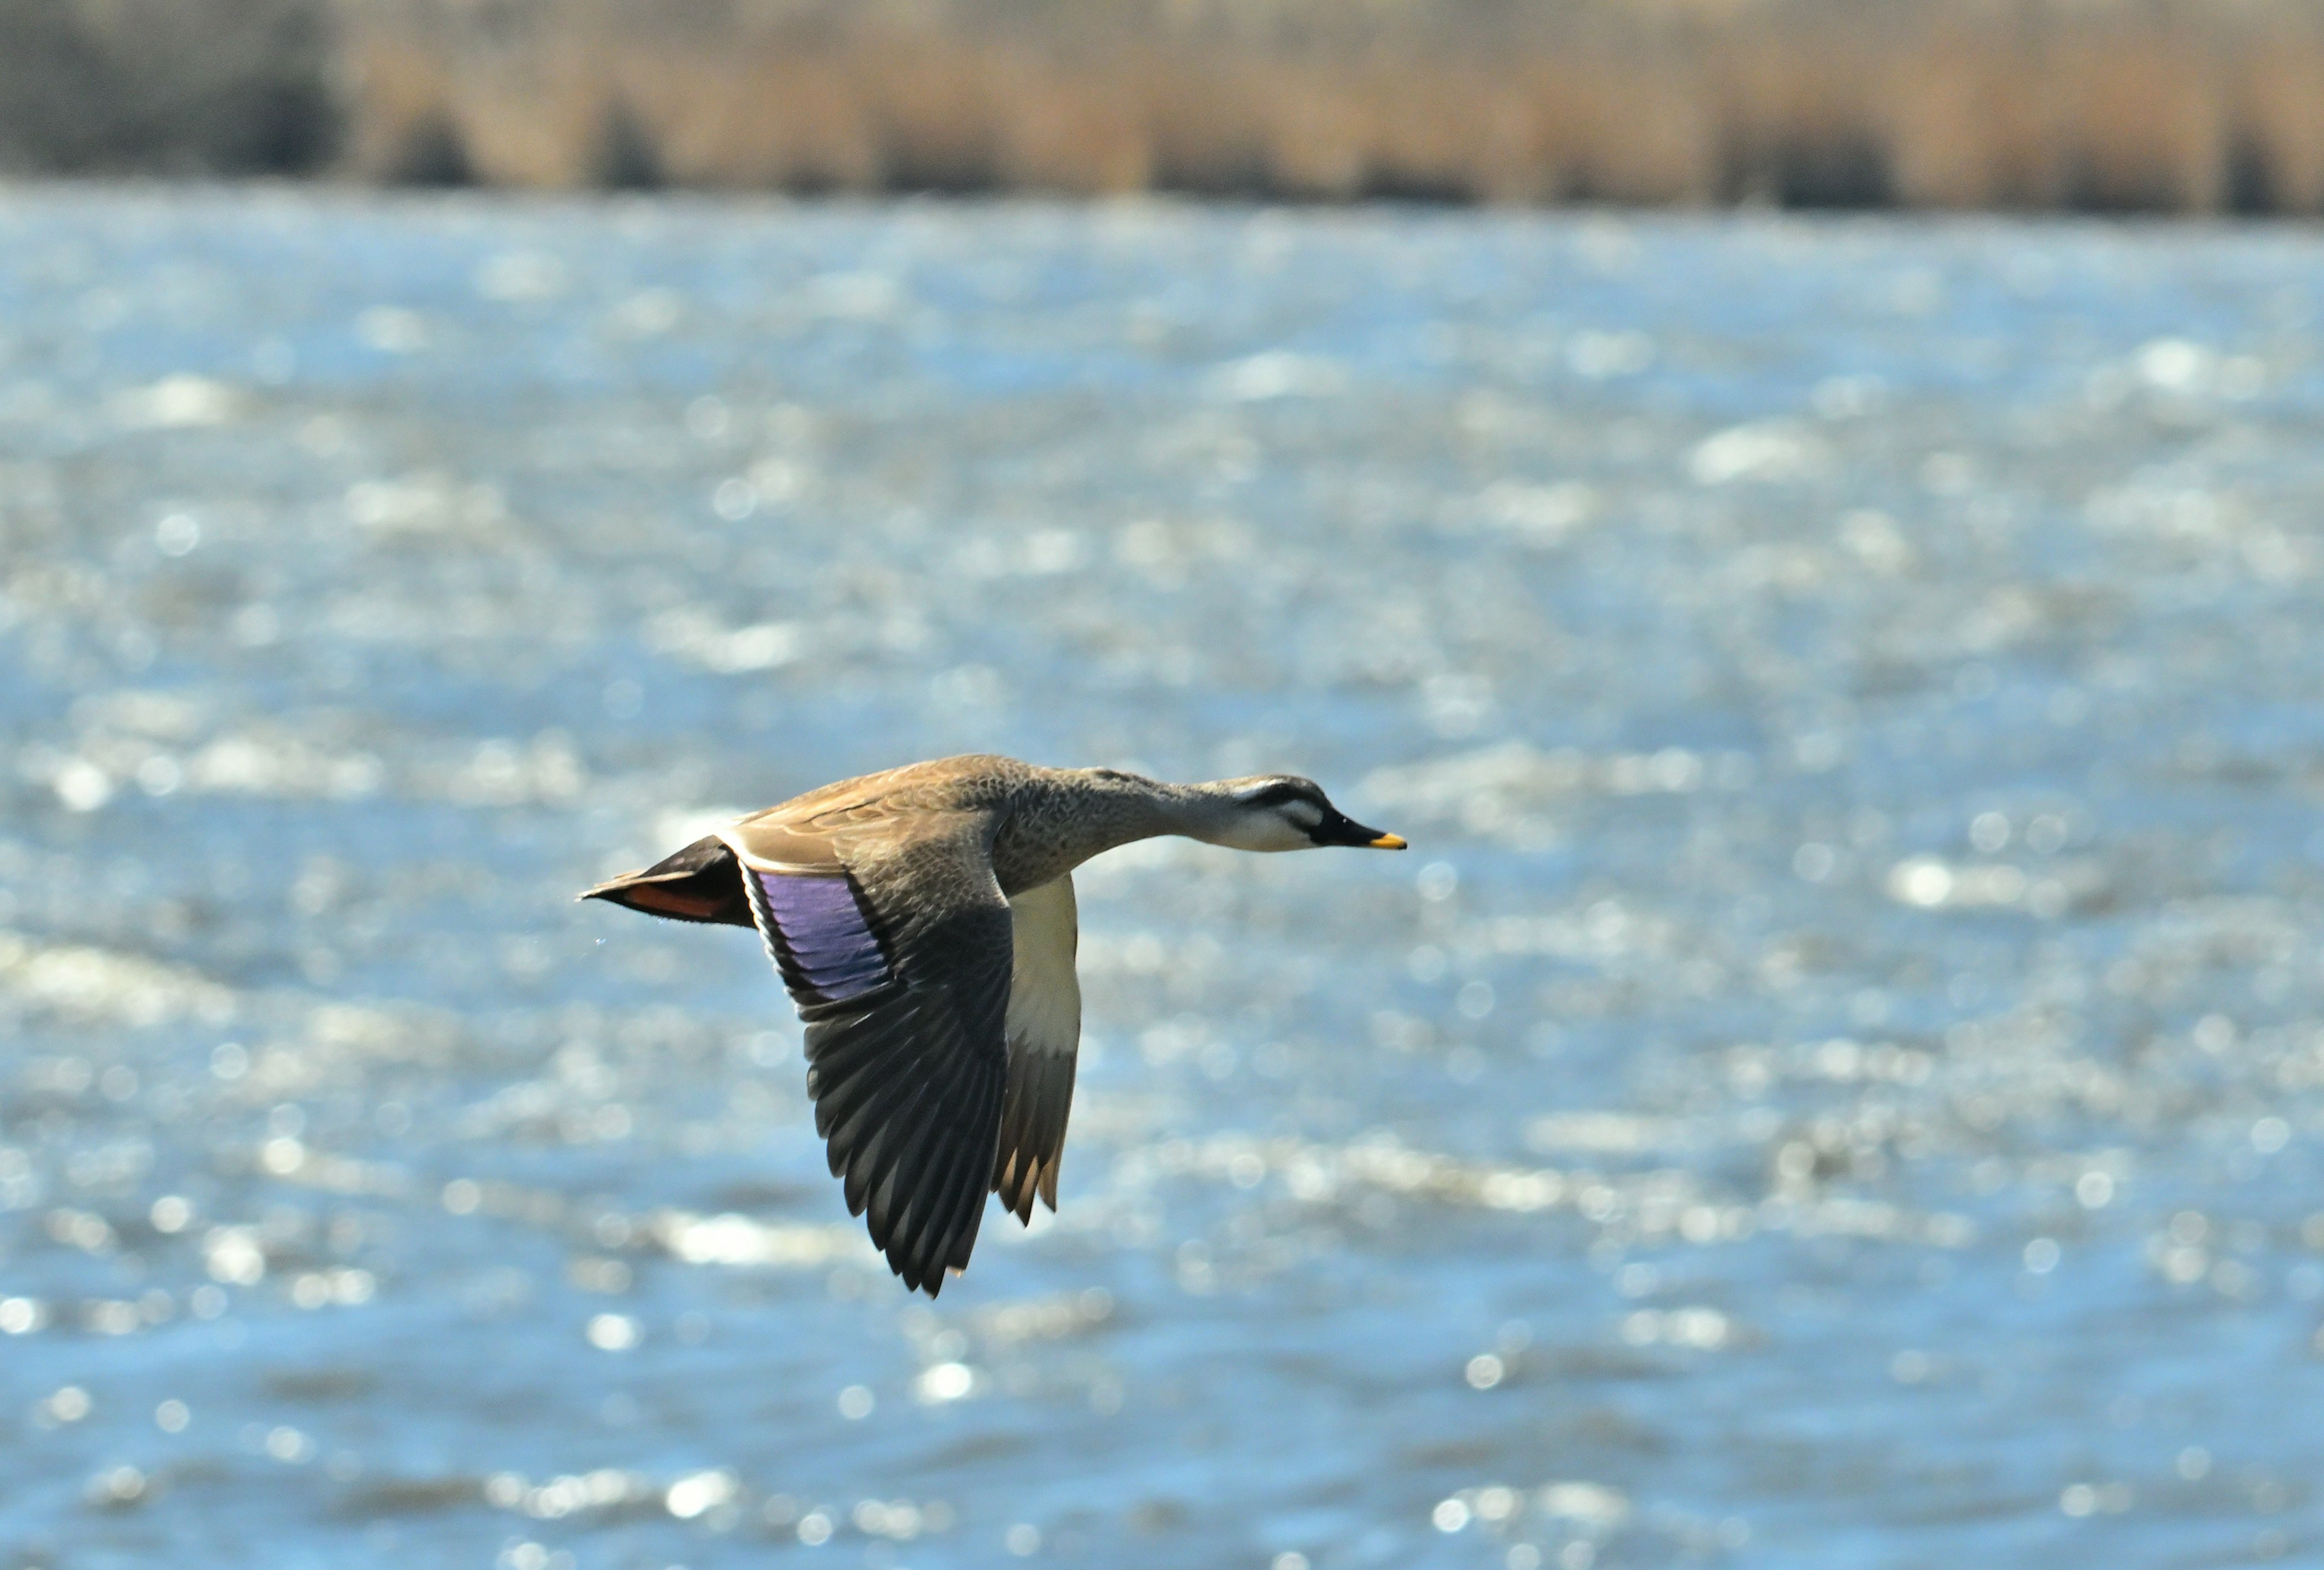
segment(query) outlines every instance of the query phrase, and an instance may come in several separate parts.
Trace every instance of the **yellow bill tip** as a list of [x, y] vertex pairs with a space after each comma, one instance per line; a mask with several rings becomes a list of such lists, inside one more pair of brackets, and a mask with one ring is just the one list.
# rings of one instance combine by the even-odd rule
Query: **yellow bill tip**
[[1391, 833], [1382, 835], [1368, 843], [1369, 847], [1396, 850], [1407, 849], [1407, 842], [1399, 836]]

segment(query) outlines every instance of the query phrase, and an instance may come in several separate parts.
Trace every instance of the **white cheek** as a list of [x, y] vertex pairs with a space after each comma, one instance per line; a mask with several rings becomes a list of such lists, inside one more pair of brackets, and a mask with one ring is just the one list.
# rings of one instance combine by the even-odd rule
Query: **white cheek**
[[1274, 852], [1284, 852], [1313, 848], [1314, 842], [1302, 827], [1291, 822], [1279, 819], [1269, 827], [1264, 849]]
[[1220, 842], [1238, 850], [1260, 853], [1286, 852], [1313, 847], [1313, 840], [1282, 817], [1270, 817], [1239, 825], [1231, 836]]
[[1316, 844], [1302, 827], [1290, 822], [1277, 822], [1268, 836], [1268, 850], [1313, 850]]

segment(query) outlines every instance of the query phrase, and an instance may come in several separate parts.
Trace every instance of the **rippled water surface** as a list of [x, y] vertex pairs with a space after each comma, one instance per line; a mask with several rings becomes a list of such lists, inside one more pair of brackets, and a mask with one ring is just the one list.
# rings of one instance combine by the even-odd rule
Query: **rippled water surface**
[[[0, 209], [0, 1564], [51, 1566], [1134, 1566], [2192, 1565], [2324, 1557], [2319, 1113], [2324, 1113], [2323, 244], [2310, 230], [1028, 208], [561, 205], [14, 189]], [[932, 1306], [904, 1294], [848, 1220], [810, 1130], [795, 1022], [750, 933], [664, 925], [569, 897], [739, 811], [851, 772], [965, 749], [1190, 777], [1296, 768], [1416, 849], [1258, 858], [1164, 841], [1093, 863], [1080, 878], [1088, 1030], [1060, 1214], [1028, 1233], [991, 1216], [973, 1270]]]

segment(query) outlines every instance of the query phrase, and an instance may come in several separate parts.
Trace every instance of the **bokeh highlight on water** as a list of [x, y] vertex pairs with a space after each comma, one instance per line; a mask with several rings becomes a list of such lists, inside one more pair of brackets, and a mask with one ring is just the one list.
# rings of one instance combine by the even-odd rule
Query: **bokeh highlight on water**
[[[2324, 1065], [2319, 242], [2306, 229], [1013, 206], [571, 203], [20, 188], [0, 194], [0, 1552], [10, 1565], [589, 1567], [1063, 1563], [1203, 1567], [2212, 1564], [2324, 1554], [2317, 1336], [2324, 1251], [2315, 1143]], [[1093, 863], [1081, 877], [1087, 1037], [1059, 1216], [988, 1223], [973, 1270], [931, 1306], [901, 1291], [846, 1217], [810, 1130], [794, 1020], [752, 939], [569, 902], [716, 819], [853, 771], [967, 749], [1195, 777], [1296, 768], [1416, 851], [1259, 858], [1162, 841]]]

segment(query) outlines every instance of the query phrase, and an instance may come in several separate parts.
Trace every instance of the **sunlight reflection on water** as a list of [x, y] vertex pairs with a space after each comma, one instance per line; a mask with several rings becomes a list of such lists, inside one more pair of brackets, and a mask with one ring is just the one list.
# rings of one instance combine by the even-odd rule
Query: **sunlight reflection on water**
[[[0, 196], [1, 722], [0, 1421], [14, 1437], [0, 1548], [28, 1564], [738, 1565], [794, 1543], [862, 1563], [1557, 1566], [2291, 1557], [2313, 1538], [2324, 1236], [2312, 1150], [2324, 1067], [2318, 583], [2316, 242], [2301, 230], [1121, 208], [531, 203], [19, 189]], [[654, 926], [568, 897], [733, 813], [852, 771], [969, 748], [1201, 777], [1294, 766], [1414, 840], [1414, 857], [1238, 858], [1175, 841], [1131, 848], [1081, 877], [1089, 1035], [1059, 1216], [987, 1226], [974, 1270], [932, 1306], [904, 1297], [844, 1214], [807, 1124], [795, 1024], [748, 935]]]

